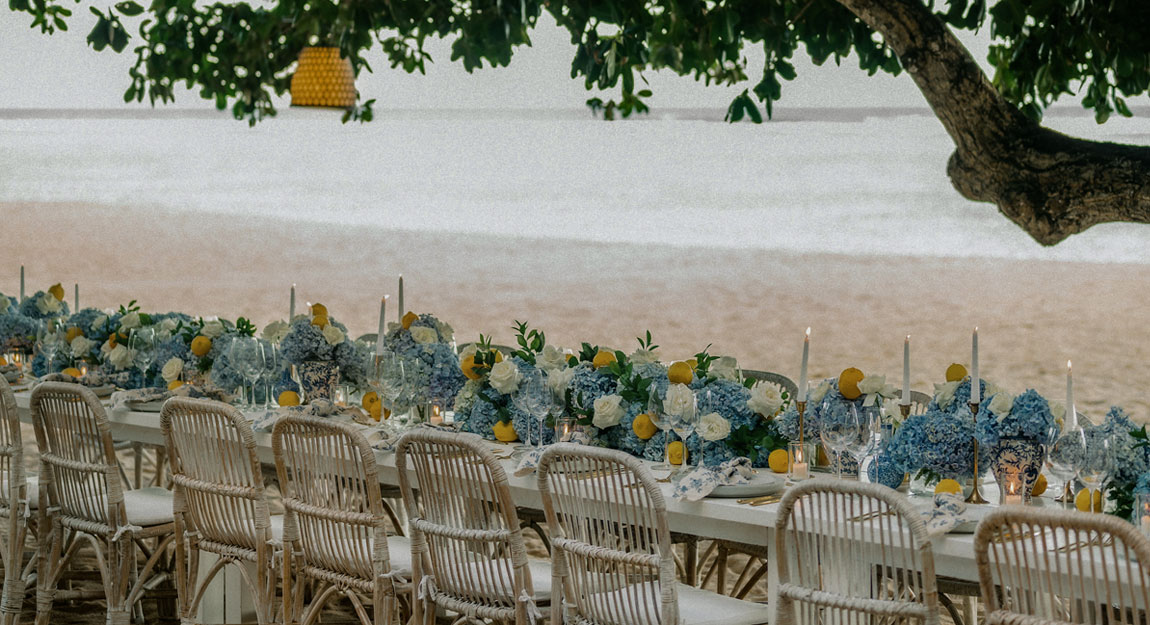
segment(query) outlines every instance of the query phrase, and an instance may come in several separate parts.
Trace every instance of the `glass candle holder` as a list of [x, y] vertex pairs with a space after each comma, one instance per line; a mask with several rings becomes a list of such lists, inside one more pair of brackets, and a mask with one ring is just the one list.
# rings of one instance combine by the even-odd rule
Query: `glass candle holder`
[[788, 448], [788, 475], [792, 481], [800, 481], [810, 478], [812, 464], [818, 456], [815, 443], [808, 443], [790, 442]]
[[569, 442], [575, 430], [575, 420], [569, 416], [561, 416], [555, 420], [555, 442]]
[[1021, 473], [1014, 471], [1010, 471], [1003, 473], [998, 483], [1000, 494], [1000, 505], [1024, 505], [1030, 503], [1030, 494], [1025, 485], [1025, 481]]
[[1135, 496], [1134, 517], [1132, 520], [1144, 535], [1150, 538], [1150, 494], [1144, 493], [1140, 493]]

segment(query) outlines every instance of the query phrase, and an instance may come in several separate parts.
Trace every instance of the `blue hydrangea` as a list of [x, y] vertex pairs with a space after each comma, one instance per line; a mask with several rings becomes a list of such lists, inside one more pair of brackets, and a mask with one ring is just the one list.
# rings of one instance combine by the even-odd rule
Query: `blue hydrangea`
[[54, 313], [41, 313], [37, 305], [37, 301], [46, 295], [46, 291], [39, 291], [19, 304], [19, 312], [25, 316], [35, 320], [41, 320], [60, 317], [68, 317], [70, 313], [68, 305], [66, 301], [60, 301], [58, 311]]
[[601, 438], [607, 447], [620, 450], [637, 457], [643, 457], [649, 441], [640, 439], [635, 433], [633, 427], [634, 418], [645, 410], [645, 406], [634, 403], [628, 405], [624, 416], [618, 425], [601, 432]]
[[67, 319], [66, 326], [80, 328], [86, 337], [90, 337], [92, 324], [99, 316], [106, 314], [99, 309], [89, 307], [76, 312]]
[[[727, 445], [722, 441], [702, 441], [702, 463], [706, 466], [717, 466], [736, 457], [735, 452]], [[691, 449], [698, 449], [697, 445]]]
[[574, 376], [569, 386], [571, 393], [572, 401], [584, 408], [590, 408], [598, 398], [615, 393], [617, 389], [617, 380], [609, 375], [593, 368], [589, 363], [580, 363], [575, 369]]
[[225, 334], [214, 340], [212, 349], [209, 355], [212, 359], [211, 380], [220, 389], [231, 391], [247, 384], [239, 372], [232, 364], [229, 357], [228, 349], [235, 336]]
[[[945, 409], [939, 407], [936, 399], [933, 399], [928, 406], [928, 411], [939, 412], [945, 412], [949, 414], [953, 414], [969, 410], [969, 405], [971, 386], [971, 382], [969, 377], [960, 382], [956, 388], [953, 399]], [[988, 384], [984, 379], [980, 379], [980, 397], [985, 398], [987, 397]]]
[[1139, 476], [1139, 477], [1134, 490], [1134, 494], [1150, 495], [1150, 472], [1146, 472]]
[[6, 314], [0, 315], [0, 352], [9, 349], [18, 349], [26, 351], [30, 351], [34, 344], [37, 332], [37, 321], [17, 312], [13, 311]]
[[991, 412], [990, 405], [994, 398], [989, 396], [982, 401], [977, 421], [977, 427], [980, 444], [992, 448], [996, 446], [1001, 438], [1022, 438], [1035, 441], [1042, 445], [1049, 445], [1057, 436], [1058, 430], [1055, 418], [1050, 409], [1048, 401], [1034, 390], [1030, 389], [1014, 399], [1009, 414], [1001, 418]]
[[308, 361], [333, 361], [335, 347], [329, 344], [318, 327], [311, 324], [310, 319], [303, 316], [293, 321], [290, 330], [281, 342], [281, 348], [284, 359], [291, 364], [298, 365]]
[[891, 488], [897, 488], [902, 484], [906, 472], [900, 464], [894, 459], [890, 453], [883, 452], [883, 453], [876, 454], [867, 468], [867, 475], [870, 482], [882, 484]]
[[[414, 366], [412, 373], [415, 377], [416, 385], [425, 396], [419, 397], [419, 401], [435, 402], [447, 406], [453, 405], [455, 398], [467, 380], [459, 366], [458, 359], [452, 347], [445, 343], [429, 343], [427, 344], [413, 344], [403, 356]], [[522, 369], [531, 367], [524, 362], [517, 359], [516, 364]]]
[[1101, 438], [1109, 438], [1113, 466], [1110, 477], [1112, 484], [1119, 487], [1134, 485], [1144, 473], [1150, 470], [1150, 447], [1134, 447], [1139, 442], [1130, 435], [1136, 428], [1130, 417], [1122, 408], [1115, 406], [1110, 408], [1101, 424], [1094, 426], [1083, 424], [1083, 430], [1087, 440], [1087, 449], [1095, 449]]
[[[887, 451], [891, 457], [904, 472], [915, 472], [925, 470], [947, 478], [964, 478], [973, 476], [973, 456], [974, 426], [972, 417], [969, 411], [954, 413], [928, 409], [924, 414], [910, 416], [893, 435], [888, 444]], [[986, 446], [980, 446], [980, 467], [989, 467], [989, 451]]]
[[661, 462], [664, 460], [664, 449], [667, 435], [662, 431], [658, 431], [652, 438], [648, 440], [643, 453], [643, 458], [650, 461]]
[[489, 439], [493, 438], [492, 426], [498, 421], [497, 414], [498, 410], [493, 401], [499, 401], [500, 394], [489, 387], [477, 391], [477, 398], [470, 405], [468, 409], [455, 413], [455, 420], [462, 431], [475, 433]]
[[[704, 385], [699, 396], [700, 410], [704, 410], [702, 402], [709, 401], [709, 410], [717, 413], [729, 421], [732, 430], [743, 428], [754, 428], [759, 422], [761, 418], [746, 405], [751, 396], [750, 390], [735, 381], [718, 379]], [[709, 391], [709, 398], [705, 397]]]

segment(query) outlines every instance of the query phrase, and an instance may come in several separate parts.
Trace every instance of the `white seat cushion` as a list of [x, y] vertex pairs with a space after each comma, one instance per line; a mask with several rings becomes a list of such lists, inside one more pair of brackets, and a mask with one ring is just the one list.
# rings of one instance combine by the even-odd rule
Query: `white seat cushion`
[[[410, 578], [412, 567], [411, 543], [409, 538], [389, 535], [387, 539], [390, 569], [406, 579]], [[282, 543], [283, 535], [283, 515], [275, 515], [270, 518], [274, 537]], [[364, 545], [362, 550], [350, 549], [346, 552], [371, 554], [372, 550], [369, 545]], [[327, 556], [334, 555], [328, 552]]]
[[[528, 566], [534, 591], [534, 597], [537, 602], [550, 601], [551, 593], [552, 563], [548, 560], [528, 558]], [[483, 584], [478, 590], [485, 594], [494, 594], [511, 595], [511, 589], [502, 587], [502, 583], [498, 580], [491, 580], [487, 574], [480, 574], [480, 564], [467, 564], [468, 569], [475, 569], [477, 573], [469, 575], [470, 580], [482, 580]], [[509, 571], [511, 563], [506, 563]]]
[[[768, 622], [766, 605], [737, 599], [678, 583], [678, 600], [681, 625], [758, 625]], [[637, 598], [647, 599], [653, 597], [657, 603], [659, 595], [657, 588], [650, 588], [655, 582], [646, 582], [608, 593], [602, 593], [590, 596], [592, 601], [606, 601], [605, 605], [625, 605]]]
[[157, 487], [151, 487], [124, 492], [124, 500], [128, 522], [133, 525], [144, 527], [173, 523], [173, 497], [171, 491]]
[[[29, 503], [30, 509], [37, 509], [39, 502], [39, 482], [38, 475], [26, 475], [27, 487], [27, 496]], [[6, 476], [4, 480], [0, 480], [0, 489], [2, 489], [6, 496], [8, 488], [8, 482]]]

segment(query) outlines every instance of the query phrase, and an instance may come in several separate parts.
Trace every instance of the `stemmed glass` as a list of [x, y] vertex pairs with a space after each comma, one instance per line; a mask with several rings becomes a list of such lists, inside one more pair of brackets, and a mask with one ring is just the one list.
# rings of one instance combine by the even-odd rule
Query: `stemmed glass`
[[406, 414], [411, 409], [410, 400], [410, 394], [407, 388], [410, 384], [410, 376], [403, 358], [395, 354], [386, 354], [381, 364], [380, 384], [386, 407], [396, 416], [400, 418], [402, 424], [406, 425]]
[[1103, 489], [1109, 477], [1113, 463], [1113, 444], [1109, 436], [1088, 435], [1085, 430], [1079, 429], [1078, 434], [1082, 441], [1082, 448], [1084, 452], [1077, 467], [1078, 478], [1084, 486], [1092, 491]]
[[267, 341], [259, 341], [263, 367], [261, 373], [265, 390], [265, 396], [264, 409], [270, 409], [274, 404], [273, 390], [280, 377], [282, 365], [279, 347], [274, 343]]
[[[695, 403], [680, 414], [670, 414], [671, 427], [683, 442], [684, 456], [681, 469], [685, 476], [690, 466], [690, 451], [688, 445], [688, 439], [695, 431], [700, 419], [698, 406], [699, 398], [696, 394]], [[709, 405], [709, 391], [705, 391], [704, 405]]]
[[151, 327], [142, 327], [131, 330], [129, 337], [129, 348], [132, 353], [133, 362], [141, 372], [143, 386], [148, 386], [148, 370], [156, 358], [155, 329]]
[[823, 406], [820, 422], [820, 436], [825, 447], [834, 453], [837, 478], [842, 479], [843, 467], [843, 453], [857, 445], [859, 440], [869, 435], [869, 429], [865, 428], [856, 408], [853, 403], [847, 404], [845, 408], [826, 402]]
[[55, 358], [62, 348], [64, 340], [63, 331], [56, 319], [48, 319], [37, 326], [37, 349], [45, 355], [46, 363], [46, 374], [52, 373], [52, 365]]
[[544, 433], [543, 429], [545, 420], [550, 410], [550, 392], [547, 388], [542, 371], [535, 370], [525, 374], [521, 380], [512, 400], [516, 407], [535, 418], [539, 423], [539, 437], [536, 442], [537, 449], [542, 446]]
[[863, 460], [878, 444], [878, 438], [881, 434], [881, 415], [879, 406], [864, 406], [860, 411], [852, 404], [849, 409], [856, 413], [855, 417], [858, 422], [857, 437], [847, 439], [844, 451], [856, 460], [858, 471], [856, 476], [861, 482], [863, 471]]
[[1060, 501], [1072, 501], [1074, 495], [1065, 496], [1072, 491], [1072, 483], [1076, 476], [1076, 467], [1081, 464], [1084, 441], [1081, 428], [1071, 428], [1058, 434], [1058, 425], [1054, 425], [1051, 437], [1053, 441], [1049, 447], [1045, 462], [1046, 472], [1052, 476], [1060, 482], [1062, 495]]
[[244, 380], [248, 384], [243, 388], [246, 396], [245, 406], [253, 409], [255, 404], [254, 391], [254, 385], [261, 375], [264, 367], [262, 349], [259, 340], [254, 337], [238, 336], [230, 342], [228, 354], [230, 363]]
[[657, 388], [652, 388], [649, 396], [647, 413], [654, 426], [663, 432], [663, 455], [662, 462], [654, 466], [652, 470], [663, 471], [671, 471], [672, 468], [668, 460], [668, 449], [670, 441], [672, 426], [671, 420], [664, 410], [663, 401]]

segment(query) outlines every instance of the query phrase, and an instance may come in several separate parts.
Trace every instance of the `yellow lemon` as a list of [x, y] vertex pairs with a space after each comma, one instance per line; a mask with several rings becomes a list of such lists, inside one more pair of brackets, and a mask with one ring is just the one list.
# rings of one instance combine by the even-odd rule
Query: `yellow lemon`
[[112, 333], [108, 338], [107, 342], [110, 348], [114, 348], [117, 344], [117, 337], [116, 333]]
[[317, 315], [312, 318], [311, 325], [316, 326], [322, 329], [328, 326], [330, 322], [327, 315]]
[[518, 435], [513, 426], [510, 420], [506, 422], [496, 422], [492, 427], [493, 433], [497, 440], [504, 442], [512, 442], [518, 440]]
[[1043, 474], [1040, 474], [1031, 490], [1031, 496], [1036, 497], [1041, 495], [1046, 491], [1048, 484], [1047, 480]]
[[1078, 510], [1085, 512], [1089, 512], [1093, 509], [1094, 513], [1103, 511], [1102, 494], [1100, 490], [1083, 489], [1079, 490], [1075, 498], [1075, 505]]
[[201, 335], [196, 337], [192, 340], [190, 348], [193, 354], [199, 357], [204, 357], [212, 350], [212, 341], [210, 338]]
[[685, 450], [683, 443], [680, 441], [674, 441], [668, 445], [666, 453], [667, 453], [668, 462], [673, 465], [682, 465], [684, 460]]
[[361, 401], [361, 405], [364, 410], [371, 412], [373, 406], [381, 406], [381, 401], [377, 393], [373, 391], [365, 393]]
[[642, 440], [647, 440], [653, 437], [657, 430], [648, 413], [641, 413], [635, 417], [632, 423], [632, 427], [633, 431], [638, 438]]
[[66, 337], [66, 342], [70, 345], [75, 338], [83, 336], [83, 330], [78, 327], [72, 327], [67, 330]]
[[173, 380], [167, 385], [167, 389], [170, 391], [176, 390], [185, 384], [179, 380]]
[[403, 329], [410, 329], [411, 325], [419, 318], [417, 314], [409, 311], [402, 317], [401, 322]]
[[966, 367], [964, 365], [957, 363], [953, 363], [946, 369], [946, 382], [954, 382], [963, 380], [968, 374]]
[[[476, 366], [474, 355], [469, 355], [462, 359], [460, 367], [463, 373], [468, 379], [475, 380], [479, 379], [482, 374], [476, 371], [477, 365]], [[482, 369], [486, 367], [478, 367]]]
[[311, 305], [311, 314], [314, 316], [319, 316], [328, 317], [328, 312], [327, 307], [320, 303], [316, 303]]
[[596, 353], [592, 363], [594, 368], [598, 369], [609, 365], [616, 362], [616, 356], [612, 351], [601, 350]]
[[776, 473], [785, 473], [788, 471], [789, 461], [789, 452], [784, 449], [777, 449], [772, 451], [768, 457], [768, 465], [771, 470]]
[[842, 396], [850, 401], [856, 399], [862, 394], [857, 384], [863, 379], [864, 375], [862, 371], [856, 368], [851, 367], [842, 371], [839, 378], [839, 391]]
[[934, 490], [935, 494], [944, 493], [957, 494], [961, 495], [963, 491], [962, 485], [957, 481], [953, 479], [942, 479], [936, 486]]
[[68, 375], [75, 378], [79, 378], [82, 375], [79, 369], [73, 367], [69, 367], [64, 369], [61, 373]]
[[378, 415], [374, 414], [371, 416], [377, 421], [389, 419], [392, 414], [390, 410], [380, 404], [380, 410]]
[[300, 405], [300, 397], [295, 391], [285, 390], [278, 395], [277, 402], [280, 406], [296, 406]]
[[49, 288], [47, 292], [52, 295], [59, 301], [63, 301], [65, 296], [64, 289], [60, 283], [56, 283]]
[[0, 366], [7, 366], [8, 362], [6, 358], [2, 356], [0, 356]]
[[668, 369], [668, 378], [671, 383], [676, 384], [690, 384], [693, 377], [693, 368], [686, 362], [679, 361], [672, 364]]
[[698, 359], [692, 358], [685, 361], [692, 371], [696, 370], [698, 365], [697, 360]]

